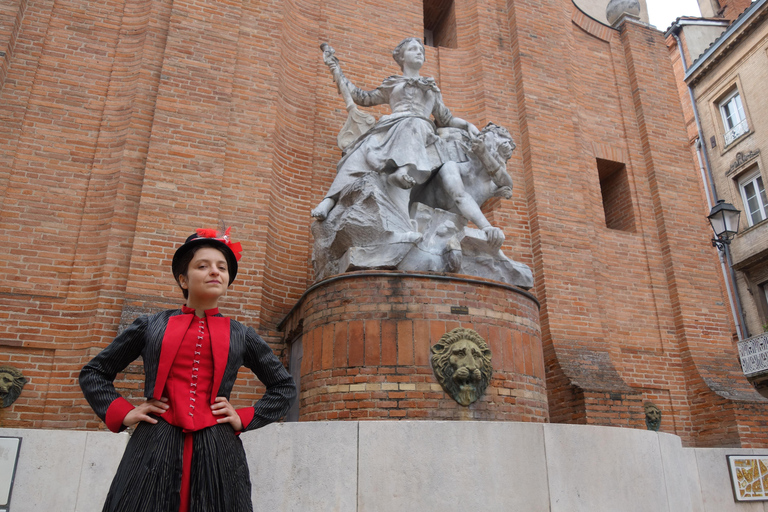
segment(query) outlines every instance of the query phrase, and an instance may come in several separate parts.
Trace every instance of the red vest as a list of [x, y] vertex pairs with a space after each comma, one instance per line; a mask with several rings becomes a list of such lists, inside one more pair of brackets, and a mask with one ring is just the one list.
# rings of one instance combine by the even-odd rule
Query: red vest
[[[163, 419], [173, 425], [183, 428], [185, 432], [196, 431], [216, 424], [216, 418], [212, 413], [210, 408], [213, 379], [213, 356], [211, 348], [211, 338], [207, 318], [194, 317], [184, 335], [169, 372], [162, 396], [167, 397], [170, 408], [163, 414]], [[188, 310], [185, 306], [182, 311], [186, 314]], [[217, 313], [212, 310], [205, 315]]]

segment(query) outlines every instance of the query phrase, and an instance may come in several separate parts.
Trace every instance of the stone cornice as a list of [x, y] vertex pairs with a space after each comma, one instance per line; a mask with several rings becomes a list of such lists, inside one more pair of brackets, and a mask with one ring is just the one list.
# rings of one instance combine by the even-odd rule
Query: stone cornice
[[702, 79], [722, 60], [761, 24], [768, 15], [767, 0], [758, 0], [743, 13], [720, 37], [716, 39], [704, 53], [691, 65], [686, 74], [685, 80], [689, 87], [693, 87]]

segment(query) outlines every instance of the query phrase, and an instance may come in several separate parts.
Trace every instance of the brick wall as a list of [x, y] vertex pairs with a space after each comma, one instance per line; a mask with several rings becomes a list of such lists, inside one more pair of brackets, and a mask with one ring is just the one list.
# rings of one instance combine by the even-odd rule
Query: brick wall
[[741, 13], [749, 7], [753, 0], [720, 0], [719, 3], [720, 3], [723, 17], [731, 21], [735, 20]]
[[[464, 276], [447, 280], [441, 275], [416, 276], [370, 271], [351, 274], [344, 279], [330, 280], [309, 291], [286, 321], [285, 328], [303, 348], [301, 375], [300, 420], [367, 419], [464, 419], [522, 421], [546, 421], [548, 415], [537, 303], [528, 295], [498, 284]], [[430, 348], [455, 327], [474, 329], [485, 340], [492, 352], [493, 373], [490, 384], [483, 397], [468, 407], [461, 406], [445, 393], [432, 373]]]
[[[277, 327], [311, 284], [309, 213], [333, 179], [340, 154], [334, 139], [347, 114], [319, 54], [320, 41], [333, 44], [347, 77], [367, 90], [398, 70], [390, 51], [403, 37], [422, 34], [422, 3], [396, 0], [383, 9], [375, 2], [301, 0], [277, 1], [112, 0], [97, 5], [80, 1], [21, 0], [4, 4], [0, 18], [0, 198], [0, 302], [0, 353], [31, 376], [18, 405], [0, 412], [0, 423], [46, 428], [97, 428], [97, 422], [75, 386], [78, 369], [116, 335], [119, 325], [139, 312], [177, 306], [181, 296], [168, 270], [174, 248], [196, 228], [227, 220], [245, 247], [239, 276], [221, 306], [223, 312], [258, 329], [281, 357], [286, 357], [285, 333]], [[487, 217], [507, 233], [503, 252], [533, 268], [549, 409], [499, 413], [499, 417], [618, 425], [642, 428], [642, 401], [653, 400], [665, 414], [661, 429], [681, 435], [686, 444], [759, 444], [752, 421], [764, 407], [740, 375], [715, 255], [710, 249], [700, 183], [689, 152], [683, 118], [661, 32], [630, 23], [620, 33], [587, 17], [568, 0], [454, 0], [457, 48], [428, 48], [424, 75], [435, 76], [453, 113], [480, 126], [492, 121], [508, 128], [519, 146], [508, 166], [516, 186], [513, 197], [486, 205]], [[320, 367], [311, 371], [317, 393], [344, 405], [357, 377], [399, 388], [374, 390], [399, 405], [368, 410], [425, 411], [406, 405], [413, 391], [441, 404], [425, 365], [398, 361], [394, 367], [413, 368], [413, 373], [356, 373], [320, 350]], [[623, 204], [633, 212], [634, 232], [606, 228], [597, 158], [624, 163], [628, 180]], [[418, 331], [420, 325], [376, 322], [381, 340]], [[134, 365], [120, 378], [119, 387], [130, 397], [138, 396], [141, 366]], [[251, 377], [239, 385], [233, 399], [238, 405], [254, 400], [261, 391]], [[505, 403], [533, 383], [518, 380], [507, 395], [490, 395]], [[367, 318], [345, 324], [348, 342], [350, 329], [366, 332]], [[307, 347], [324, 347], [319, 330], [307, 340]], [[346, 353], [347, 363], [360, 357], [359, 347]]]

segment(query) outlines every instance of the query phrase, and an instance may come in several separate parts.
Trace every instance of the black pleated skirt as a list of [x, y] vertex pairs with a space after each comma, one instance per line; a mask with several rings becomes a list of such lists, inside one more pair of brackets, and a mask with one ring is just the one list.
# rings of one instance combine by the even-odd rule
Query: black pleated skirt
[[[160, 419], [157, 424], [140, 423], [131, 437], [108, 493], [103, 512], [179, 512], [184, 436], [183, 430]], [[190, 498], [190, 512], [252, 512], [251, 487], [246, 456], [241, 442], [229, 424], [220, 424], [193, 433], [193, 453], [191, 465]]]

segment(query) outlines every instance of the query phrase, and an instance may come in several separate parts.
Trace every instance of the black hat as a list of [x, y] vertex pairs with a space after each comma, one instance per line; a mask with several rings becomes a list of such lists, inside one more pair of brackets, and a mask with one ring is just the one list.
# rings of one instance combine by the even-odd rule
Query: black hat
[[202, 245], [214, 247], [222, 252], [227, 260], [229, 279], [229, 286], [234, 281], [238, 270], [238, 261], [241, 256], [242, 247], [240, 243], [232, 243], [229, 238], [230, 227], [225, 232], [221, 233], [211, 229], [198, 229], [196, 233], [188, 237], [183, 245], [177, 249], [173, 257], [172, 264], [172, 271], [175, 279], [178, 283], [179, 276], [187, 270], [183, 267], [182, 262], [190, 251]]

